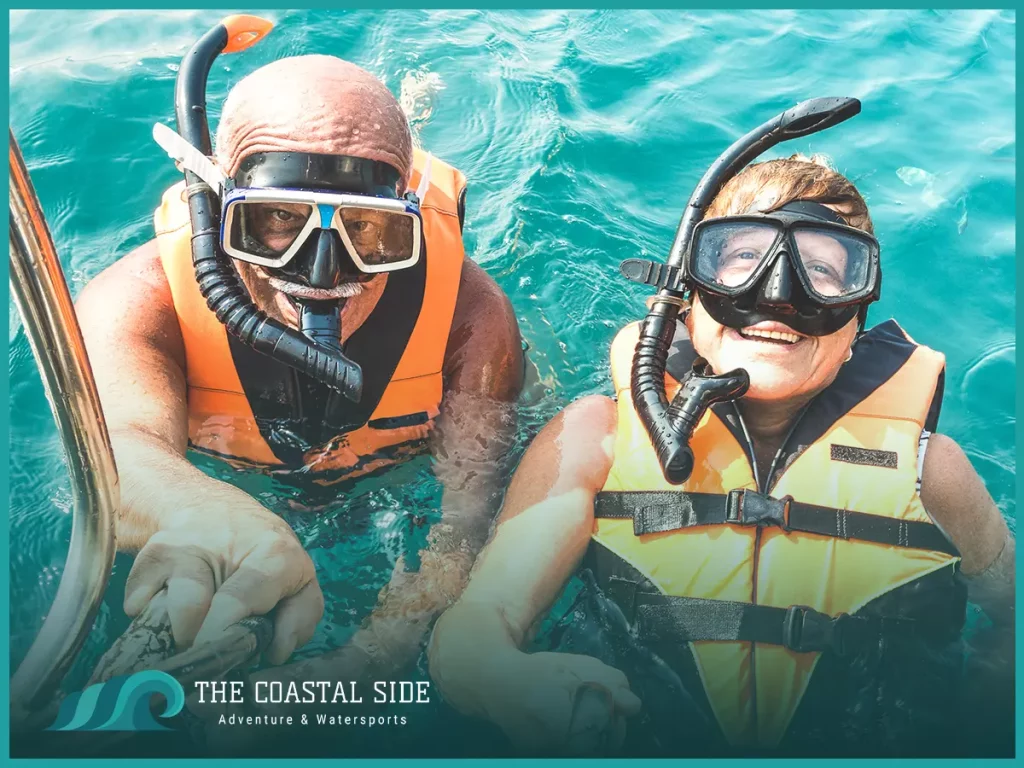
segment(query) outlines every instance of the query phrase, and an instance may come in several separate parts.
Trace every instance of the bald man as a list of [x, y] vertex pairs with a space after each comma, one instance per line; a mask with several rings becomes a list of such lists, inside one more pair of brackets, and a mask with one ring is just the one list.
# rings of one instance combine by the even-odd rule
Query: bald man
[[362, 368], [362, 396], [349, 398], [228, 332], [209, 308], [194, 274], [188, 202], [183, 183], [168, 190], [156, 215], [156, 238], [111, 265], [85, 288], [77, 303], [119, 469], [122, 504], [116, 527], [119, 550], [138, 553], [128, 579], [124, 608], [134, 617], [164, 588], [177, 648], [208, 640], [245, 616], [273, 614], [274, 638], [265, 658], [278, 665], [311, 638], [325, 606], [313, 563], [288, 524], [250, 495], [199, 470], [186, 459], [187, 449], [335, 498], [344, 498], [344, 481], [384, 469], [410, 456], [432, 449], [435, 473], [444, 484], [441, 521], [433, 527], [416, 573], [400, 562], [376, 609], [343, 654], [359, 667], [348, 674], [386, 674], [414, 657], [432, 618], [459, 595], [500, 498], [499, 466], [515, 426], [509, 405], [517, 397], [523, 378], [521, 341], [514, 313], [502, 290], [462, 250], [465, 178], [448, 165], [413, 148], [407, 120], [393, 95], [370, 73], [332, 56], [303, 56], [276, 61], [245, 78], [229, 93], [218, 128], [214, 160], [224, 177], [221, 255], [233, 265], [258, 311], [313, 340], [310, 347], [342, 354]]

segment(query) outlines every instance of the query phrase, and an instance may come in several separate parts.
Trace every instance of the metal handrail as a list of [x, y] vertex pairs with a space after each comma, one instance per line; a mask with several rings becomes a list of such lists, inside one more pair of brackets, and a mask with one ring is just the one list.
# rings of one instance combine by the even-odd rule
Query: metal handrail
[[81, 648], [98, 611], [111, 572], [115, 550], [115, 512], [120, 496], [115, 462], [96, 387], [72, 301], [56, 251], [15, 137], [9, 130], [10, 282], [64, 447], [73, 493], [73, 513], [70, 546], [55, 600], [37, 636], [11, 681], [11, 714], [16, 720], [49, 703]]

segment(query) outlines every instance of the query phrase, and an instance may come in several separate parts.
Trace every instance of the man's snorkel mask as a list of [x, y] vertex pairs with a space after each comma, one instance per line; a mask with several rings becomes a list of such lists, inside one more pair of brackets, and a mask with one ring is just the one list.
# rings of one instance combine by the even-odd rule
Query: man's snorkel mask
[[[270, 32], [272, 22], [253, 16], [229, 16], [206, 33], [182, 59], [176, 83], [175, 104], [178, 133], [162, 125], [154, 125], [154, 138], [184, 169], [192, 229], [192, 258], [200, 291], [219, 321], [240, 341], [342, 393], [349, 401], [360, 402], [363, 376], [359, 365], [345, 356], [341, 347], [341, 308], [346, 299], [361, 292], [360, 282], [377, 273], [413, 267], [421, 257], [422, 231], [419, 202], [429, 183], [429, 159], [418, 191], [399, 198], [400, 172], [386, 163], [356, 157], [289, 152], [264, 152], [245, 157], [234, 177], [229, 180], [211, 160], [212, 146], [205, 106], [207, 77], [217, 55], [245, 50]], [[285, 326], [256, 307], [236, 271], [232, 258], [256, 265], [272, 282], [289, 284], [288, 293], [299, 307], [300, 331]]]
[[781, 142], [819, 132], [860, 113], [860, 101], [850, 98], [822, 98], [805, 101], [764, 123], [732, 144], [711, 166], [695, 188], [683, 214], [666, 265], [630, 258], [619, 267], [626, 278], [659, 288], [641, 328], [633, 360], [631, 390], [634, 406], [652, 441], [667, 482], [680, 485], [691, 475], [694, 459], [688, 443], [705, 410], [716, 402], [739, 399], [749, 388], [749, 376], [743, 368], [716, 376], [704, 359], [698, 357], [670, 405], [665, 394], [665, 369], [680, 310], [686, 308], [689, 295], [695, 290], [710, 315], [720, 324], [739, 329], [767, 320], [777, 320], [808, 336], [831, 334], [859, 315], [863, 328], [867, 305], [878, 298], [881, 278], [877, 242], [870, 235], [845, 225], [840, 217], [823, 205], [798, 200], [774, 213], [703, 220], [706, 210], [726, 182], [761, 154]]

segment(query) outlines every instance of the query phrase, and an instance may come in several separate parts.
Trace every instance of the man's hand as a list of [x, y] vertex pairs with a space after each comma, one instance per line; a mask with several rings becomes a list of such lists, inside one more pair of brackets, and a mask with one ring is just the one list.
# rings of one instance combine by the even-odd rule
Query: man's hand
[[167, 526], [153, 535], [138, 554], [128, 579], [124, 607], [129, 616], [137, 616], [157, 593], [166, 586], [168, 610], [178, 650], [216, 638], [227, 627], [251, 615], [264, 615], [274, 610], [274, 638], [265, 656], [272, 664], [283, 664], [295, 649], [309, 641], [324, 610], [324, 599], [316, 578], [314, 565], [288, 524], [250, 499], [248, 504], [234, 506], [231, 511], [212, 515], [207, 512], [184, 511], [170, 520]]

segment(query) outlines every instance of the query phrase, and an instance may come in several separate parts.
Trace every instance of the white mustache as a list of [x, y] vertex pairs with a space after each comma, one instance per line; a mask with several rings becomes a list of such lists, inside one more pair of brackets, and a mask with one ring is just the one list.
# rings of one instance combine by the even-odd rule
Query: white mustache
[[331, 289], [314, 288], [307, 286], [286, 281], [276, 277], [269, 276], [269, 284], [276, 290], [294, 297], [318, 300], [346, 299], [359, 295], [363, 290], [362, 284], [357, 282], [343, 283]]

